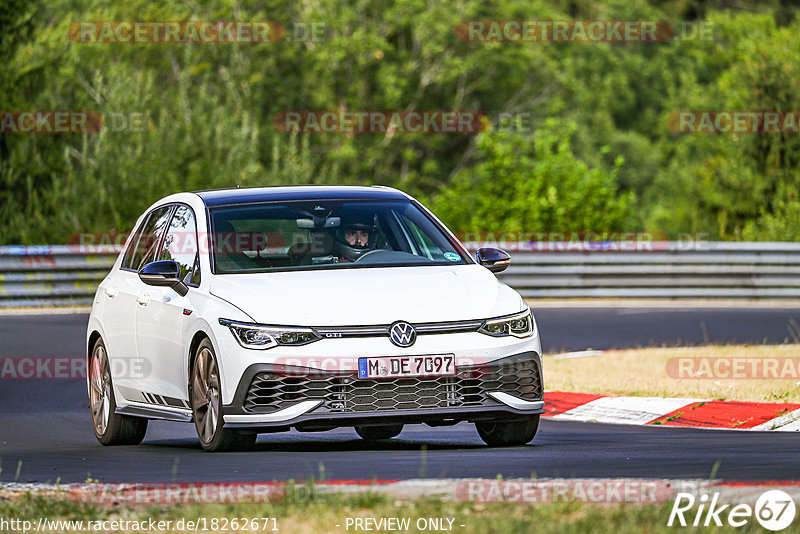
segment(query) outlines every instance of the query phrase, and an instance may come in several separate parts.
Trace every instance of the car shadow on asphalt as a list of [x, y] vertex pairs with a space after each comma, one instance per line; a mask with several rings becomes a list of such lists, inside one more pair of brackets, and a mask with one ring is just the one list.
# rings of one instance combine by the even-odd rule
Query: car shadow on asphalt
[[[357, 439], [320, 440], [316, 439], [303, 440], [299, 439], [284, 439], [279, 441], [272, 439], [265, 440], [262, 436], [254, 446], [240, 452], [246, 453], [263, 452], [343, 452], [366, 451], [421, 451], [487, 449], [485, 445], [477, 443], [450, 442], [395, 439], [372, 441]], [[141, 446], [152, 448], [159, 448], [167, 450], [184, 449], [202, 450], [198, 440], [157, 440], [155, 441], [145, 441]]]

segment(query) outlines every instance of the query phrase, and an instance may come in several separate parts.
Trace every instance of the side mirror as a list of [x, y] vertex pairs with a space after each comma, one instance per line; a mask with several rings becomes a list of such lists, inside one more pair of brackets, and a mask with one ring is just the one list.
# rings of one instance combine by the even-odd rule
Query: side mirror
[[482, 248], [477, 251], [476, 256], [478, 263], [494, 273], [498, 273], [507, 269], [510, 264], [511, 258], [509, 254], [502, 250], [494, 248]]
[[185, 296], [188, 292], [188, 288], [184, 282], [180, 279], [180, 272], [178, 264], [174, 261], [170, 260], [164, 260], [162, 261], [157, 261], [146, 264], [138, 273], [140, 280], [147, 285], [156, 286], [163, 286], [170, 287], [182, 296]]

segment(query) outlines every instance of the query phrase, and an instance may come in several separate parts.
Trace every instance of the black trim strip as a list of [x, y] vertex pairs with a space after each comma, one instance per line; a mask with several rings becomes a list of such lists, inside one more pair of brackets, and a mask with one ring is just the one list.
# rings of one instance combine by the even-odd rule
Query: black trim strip
[[[454, 424], [461, 421], [473, 422], [478, 421], [513, 421], [534, 415], [545, 413], [545, 409], [537, 410], [517, 410], [500, 403], [492, 405], [444, 410], [397, 410], [389, 412], [362, 412], [355, 414], [348, 413], [334, 414], [328, 413], [316, 414], [312, 411], [290, 420], [276, 423], [224, 423], [224, 428], [239, 429], [254, 429], [260, 432], [288, 431], [293, 427], [300, 431], [326, 430], [341, 427], [367, 425], [404, 424], [427, 424], [431, 426], [442, 426]], [[227, 412], [223, 408], [223, 418]]]
[[168, 411], [167, 411], [156, 408], [133, 406], [130, 405], [123, 408], [117, 408], [115, 413], [150, 419], [159, 419], [180, 422], [192, 422], [192, 415]]

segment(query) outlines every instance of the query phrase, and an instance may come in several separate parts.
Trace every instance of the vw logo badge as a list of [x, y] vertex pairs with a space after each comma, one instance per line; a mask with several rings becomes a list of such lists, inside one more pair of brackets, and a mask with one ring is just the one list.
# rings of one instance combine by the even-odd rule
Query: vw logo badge
[[416, 332], [414, 328], [411, 324], [401, 321], [399, 321], [392, 324], [389, 330], [390, 341], [397, 346], [402, 347], [408, 347], [414, 344], [416, 337]]

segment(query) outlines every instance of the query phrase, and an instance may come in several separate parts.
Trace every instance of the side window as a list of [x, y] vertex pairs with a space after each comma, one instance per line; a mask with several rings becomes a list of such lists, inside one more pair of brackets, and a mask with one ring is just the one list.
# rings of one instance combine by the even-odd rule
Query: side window
[[155, 261], [158, 244], [167, 227], [173, 207], [172, 205], [158, 208], [151, 213], [147, 221], [143, 226], [133, 256], [130, 268], [139, 271], [145, 264]]
[[138, 241], [142, 231], [142, 228], [146, 226], [148, 217], [145, 217], [141, 224], [134, 229], [127, 247], [121, 264], [121, 268], [126, 269], [132, 268], [131, 266], [133, 257], [137, 246]]
[[194, 267], [199, 263], [198, 248], [195, 215], [189, 206], [179, 205], [174, 213], [159, 256], [158, 260], [174, 260], [180, 268], [180, 277], [187, 283], [198, 285], [200, 276], [199, 269]]

